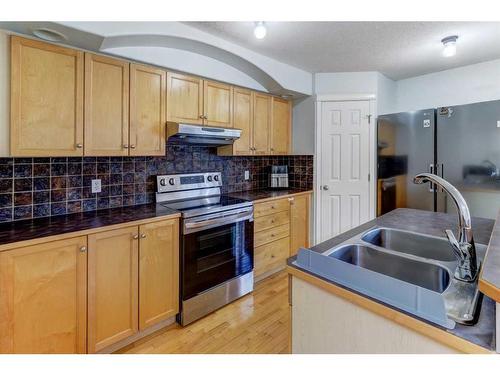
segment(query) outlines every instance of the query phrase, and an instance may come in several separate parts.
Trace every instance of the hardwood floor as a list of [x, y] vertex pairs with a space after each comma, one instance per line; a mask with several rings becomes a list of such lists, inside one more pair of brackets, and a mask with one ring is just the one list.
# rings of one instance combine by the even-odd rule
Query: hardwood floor
[[184, 328], [175, 324], [122, 349], [117, 353], [136, 354], [146, 353], [173, 354], [216, 353], [220, 354], [229, 353], [233, 354], [250, 353], [268, 354], [289, 353], [289, 317], [288, 294], [288, 277], [285, 271], [281, 272], [257, 284], [253, 293], [238, 300], [228, 305], [200, 320]]

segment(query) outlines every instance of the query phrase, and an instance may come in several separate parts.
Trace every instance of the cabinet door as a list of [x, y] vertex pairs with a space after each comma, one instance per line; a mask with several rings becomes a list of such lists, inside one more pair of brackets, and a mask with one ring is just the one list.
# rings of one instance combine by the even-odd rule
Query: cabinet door
[[224, 84], [208, 81], [205, 80], [203, 84], [204, 88], [204, 124], [213, 126], [231, 128], [233, 119], [233, 90], [232, 86]]
[[40, 42], [12, 36], [11, 42], [11, 156], [83, 156], [83, 53], [75, 50]]
[[88, 353], [95, 353], [113, 344], [138, 332], [138, 226], [133, 226], [125, 228], [88, 235]]
[[234, 88], [234, 109], [233, 124], [234, 128], [242, 130], [240, 138], [233, 143], [233, 151], [235, 155], [248, 155], [252, 154], [253, 130], [253, 104], [252, 91], [238, 88]]
[[173, 219], [140, 226], [139, 273], [139, 329], [142, 330], [159, 322], [175, 315], [179, 312], [179, 228], [178, 219]]
[[167, 121], [174, 122], [196, 124], [203, 124], [203, 80], [195, 77], [175, 73], [167, 72]]
[[86, 299], [87, 255], [85, 251], [86, 236], [73, 238], [25, 247], [0, 253], [0, 353], [86, 353]]
[[270, 144], [271, 142], [270, 150], [272, 155], [285, 155], [289, 153], [290, 144], [291, 106], [289, 102], [285, 100], [272, 97], [272, 114], [271, 131]]
[[309, 247], [309, 209], [310, 195], [308, 194], [302, 195], [290, 198], [290, 256], [296, 255], [297, 252], [300, 247]]
[[131, 64], [130, 69], [130, 155], [165, 155], [166, 109], [166, 72], [160, 69], [153, 68], [135, 64]]
[[128, 155], [129, 141], [129, 63], [124, 61], [102, 56], [86, 53], [85, 60], [85, 155], [94, 156], [123, 156]]
[[253, 139], [254, 155], [265, 155], [270, 153], [270, 142], [271, 110], [271, 97], [263, 94], [255, 93], [254, 96], [254, 108]]

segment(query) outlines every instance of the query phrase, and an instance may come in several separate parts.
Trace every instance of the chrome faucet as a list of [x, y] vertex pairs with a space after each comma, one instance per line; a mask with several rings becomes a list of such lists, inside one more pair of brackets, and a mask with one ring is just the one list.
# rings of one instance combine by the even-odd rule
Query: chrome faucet
[[444, 179], [434, 174], [426, 173], [422, 173], [415, 176], [413, 182], [419, 184], [430, 182], [435, 184], [442, 188], [452, 199], [458, 211], [458, 230], [459, 236], [458, 241], [452, 231], [448, 229], [445, 232], [449, 242], [458, 261], [458, 265], [454, 275], [456, 279], [467, 282], [472, 282], [476, 279], [478, 272], [478, 267], [471, 223], [470, 211], [465, 200], [461, 194], [454, 186]]

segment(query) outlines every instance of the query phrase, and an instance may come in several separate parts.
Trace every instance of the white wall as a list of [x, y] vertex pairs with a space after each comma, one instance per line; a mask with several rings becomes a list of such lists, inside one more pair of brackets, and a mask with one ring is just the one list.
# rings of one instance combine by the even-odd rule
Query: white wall
[[292, 125], [292, 153], [298, 155], [314, 155], [315, 123], [315, 100], [314, 95], [303, 99], [298, 99], [293, 102]]
[[347, 94], [364, 93], [362, 94], [370, 93], [375, 94], [377, 90], [377, 81], [379, 72], [347, 72], [343, 73], [316, 73], [314, 76], [314, 94]]
[[391, 79], [380, 73], [378, 73], [377, 80], [377, 91], [376, 95], [377, 105], [377, 115], [392, 113], [396, 111], [397, 103], [397, 82]]
[[487, 62], [481, 63], [401, 80], [397, 82], [397, 108], [395, 112], [414, 110], [451, 105], [457, 105], [483, 101], [500, 99], [500, 60], [495, 60]]

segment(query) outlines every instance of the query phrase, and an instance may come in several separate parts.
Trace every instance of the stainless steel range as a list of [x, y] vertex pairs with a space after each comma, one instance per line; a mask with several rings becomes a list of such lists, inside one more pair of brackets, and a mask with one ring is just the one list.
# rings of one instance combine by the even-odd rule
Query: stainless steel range
[[182, 174], [157, 176], [157, 184], [156, 203], [181, 212], [180, 256], [181, 262], [180, 278], [181, 292], [181, 311], [178, 317], [180, 324], [184, 326], [198, 319], [253, 290], [253, 203], [221, 194], [222, 179], [221, 172], [208, 173]]

